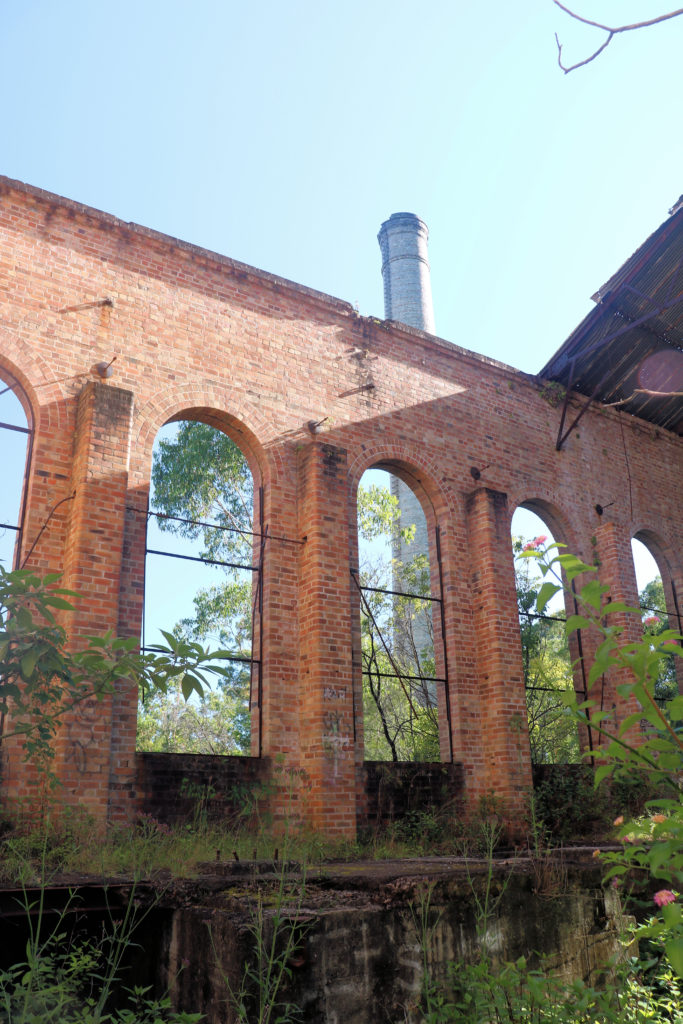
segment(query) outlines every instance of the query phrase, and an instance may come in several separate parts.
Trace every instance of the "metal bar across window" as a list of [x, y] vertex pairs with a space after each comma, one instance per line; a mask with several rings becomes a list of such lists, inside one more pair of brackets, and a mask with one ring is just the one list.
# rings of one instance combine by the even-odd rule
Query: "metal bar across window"
[[238, 527], [212, 523], [176, 516], [151, 510], [147, 510], [127, 505], [126, 509], [140, 515], [153, 516], [158, 519], [164, 519], [201, 527], [227, 532], [235, 532], [247, 536], [265, 538], [291, 544], [303, 545], [306, 543], [305, 539], [294, 539], [272, 534], [246, 530]]
[[642, 612], [649, 612], [666, 617], [670, 614], [665, 610], [649, 606], [643, 606], [641, 605], [639, 609]]
[[234, 563], [218, 560], [205, 558], [197, 556], [192, 556], [155, 549], [146, 548], [144, 553], [185, 560], [189, 560], [206, 564], [215, 565], [237, 569], [241, 569], [258, 572], [260, 567], [239, 563]]
[[528, 612], [520, 610], [517, 614], [523, 615], [529, 618], [532, 618], [544, 621], [554, 621], [566, 623], [566, 616], [550, 616], [532, 612]]
[[0, 428], [2, 428], [26, 434], [31, 434], [32, 432], [31, 428], [23, 427], [16, 425], [4, 422], [0, 422]]
[[[429, 596], [403, 592], [396, 591], [382, 588], [360, 585], [362, 590], [394, 596], [404, 597], [411, 599], [441, 603], [440, 598]], [[355, 570], [351, 570], [352, 574], [356, 576]]]
[[568, 687], [563, 689], [558, 689], [550, 687], [544, 687], [532, 686], [528, 685], [524, 688], [528, 691], [535, 691], [557, 693], [557, 694], [566, 693], [572, 692], [572, 688]]
[[409, 675], [403, 673], [399, 675], [395, 673], [384, 673], [363, 669], [361, 674], [368, 676], [373, 676], [379, 678], [391, 678], [409, 680], [413, 681], [446, 683], [448, 681], [444, 678]]

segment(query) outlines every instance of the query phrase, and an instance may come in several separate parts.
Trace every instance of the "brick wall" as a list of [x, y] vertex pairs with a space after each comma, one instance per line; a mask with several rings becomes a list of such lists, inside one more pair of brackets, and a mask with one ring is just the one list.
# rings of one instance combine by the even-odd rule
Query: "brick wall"
[[[435, 528], [440, 529], [451, 736], [447, 734], [444, 686], [438, 691], [442, 757], [461, 763], [465, 805], [492, 790], [500, 794], [511, 820], [521, 815], [531, 776], [524, 731], [524, 696], [509, 528], [514, 508], [526, 503], [545, 513], [556, 536], [589, 561], [597, 548], [608, 571], [612, 598], [631, 600], [636, 589], [628, 542], [637, 533], [657, 549], [670, 603], [672, 580], [683, 595], [681, 438], [612, 409], [592, 408], [559, 453], [554, 447], [560, 414], [536, 379], [416, 329], [360, 317], [347, 303], [71, 202], [4, 179], [0, 183], [0, 370], [19, 379], [29, 401], [36, 430], [23, 547], [28, 551], [56, 503], [76, 493], [54, 514], [29, 562], [38, 571], [59, 570], [85, 595], [71, 624], [76, 635], [109, 628], [127, 635], [140, 634], [145, 518], [129, 514], [126, 505], [146, 509], [154, 437], [170, 418], [197, 418], [227, 431], [245, 451], [263, 496], [263, 520], [271, 533], [303, 543], [267, 542], [264, 564], [262, 755], [307, 773], [299, 807], [314, 825], [351, 837], [364, 804], [361, 682], [358, 651], [358, 598], [351, 588], [349, 569], [357, 564], [355, 497], [363, 470], [378, 464], [408, 481], [426, 510], [433, 573]], [[83, 800], [101, 820], [126, 815], [137, 805], [134, 743], [136, 695], [123, 687], [110, 701], [65, 724], [58, 754], [66, 800]], [[5, 772], [5, 795], [26, 794], [29, 777], [15, 756]], [[93, 373], [94, 364], [114, 358], [112, 378], [102, 381]], [[538, 350], [552, 351], [560, 341], [550, 327]], [[326, 419], [314, 436], [306, 424]], [[486, 467], [477, 480], [470, 469]]]
[[157, 753], [137, 753], [135, 760], [136, 767], [135, 782], [136, 810], [163, 824], [192, 824], [200, 822], [252, 821], [258, 804], [263, 807], [264, 784], [268, 779], [271, 767], [266, 758]]
[[416, 823], [420, 816], [434, 814], [438, 820], [445, 821], [445, 814], [455, 815], [462, 812], [463, 780], [462, 765], [454, 763], [398, 763], [366, 761], [363, 767], [364, 784], [366, 800], [366, 810], [359, 818], [359, 827], [372, 828], [393, 822], [402, 821], [411, 816]]

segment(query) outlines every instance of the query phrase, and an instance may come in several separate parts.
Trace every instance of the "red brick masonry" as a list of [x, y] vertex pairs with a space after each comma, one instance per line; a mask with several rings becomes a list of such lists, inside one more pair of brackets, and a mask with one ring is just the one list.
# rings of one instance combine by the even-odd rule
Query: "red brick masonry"
[[[26, 390], [35, 430], [23, 548], [27, 552], [55, 503], [73, 493], [42, 535], [29, 564], [41, 572], [63, 570], [66, 584], [84, 595], [72, 627], [78, 635], [110, 630], [138, 636], [141, 622], [145, 526], [126, 506], [147, 507], [153, 439], [161, 426], [173, 418], [199, 419], [224, 429], [245, 451], [264, 496], [263, 520], [272, 534], [303, 540], [302, 546], [267, 541], [264, 574], [262, 754], [296, 780], [306, 770], [297, 811], [317, 827], [353, 837], [364, 798], [361, 681], [358, 671], [358, 599], [349, 574], [357, 559], [355, 500], [359, 477], [370, 466], [390, 468], [410, 483], [424, 506], [432, 540], [440, 527], [453, 760], [461, 765], [466, 804], [493, 790], [513, 820], [521, 817], [531, 777], [509, 519], [520, 503], [538, 510], [558, 538], [590, 562], [598, 555], [613, 599], [637, 600], [629, 539], [641, 535], [659, 560], [670, 601], [672, 578], [683, 595], [681, 496], [682, 438], [612, 409], [593, 407], [559, 453], [555, 447], [560, 412], [544, 382], [417, 330], [360, 316], [347, 303], [20, 183], [0, 178], [0, 372], [13, 375]], [[141, 805], [136, 788], [136, 695], [124, 689], [106, 704], [83, 709], [62, 730], [58, 765], [65, 799], [86, 805], [102, 821], [130, 814]], [[9, 750], [2, 787], [8, 797], [31, 796], [31, 780], [15, 751]], [[443, 761], [451, 759], [443, 688], [439, 695]], [[92, 367], [115, 357], [111, 379], [99, 380]], [[550, 335], [539, 342], [550, 351], [560, 340]], [[326, 418], [315, 436], [306, 424]], [[475, 480], [470, 467], [487, 468]], [[594, 506], [610, 506], [600, 518]]]

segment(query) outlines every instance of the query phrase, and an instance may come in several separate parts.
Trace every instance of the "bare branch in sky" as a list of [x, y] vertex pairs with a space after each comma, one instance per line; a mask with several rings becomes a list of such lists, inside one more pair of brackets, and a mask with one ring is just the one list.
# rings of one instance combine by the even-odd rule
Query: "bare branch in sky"
[[556, 6], [572, 18], [582, 23], [599, 29], [607, 33], [607, 37], [601, 46], [583, 60], [571, 65], [565, 65], [562, 61], [562, 46], [556, 32], [555, 37], [558, 50], [558, 64], [565, 74], [570, 72], [591, 62], [602, 53], [617, 34], [623, 33], [648, 27], [676, 17], [683, 14], [683, 8], [663, 14], [651, 19], [630, 24], [613, 27], [582, 17], [571, 10], [558, 0], [553, 0]]

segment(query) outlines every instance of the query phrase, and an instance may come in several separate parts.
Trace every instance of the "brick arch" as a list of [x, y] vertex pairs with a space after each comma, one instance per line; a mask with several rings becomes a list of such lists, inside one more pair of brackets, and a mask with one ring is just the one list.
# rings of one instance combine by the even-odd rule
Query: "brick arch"
[[[459, 621], [456, 607], [458, 603], [457, 594], [464, 586], [464, 576], [458, 570], [458, 557], [466, 548], [466, 534], [464, 512], [459, 495], [439, 483], [440, 472], [430, 460], [404, 445], [375, 445], [357, 454], [348, 467], [349, 491], [349, 547], [351, 565], [358, 565], [357, 492], [362, 475], [369, 469], [382, 469], [396, 476], [408, 485], [423, 509], [427, 526], [429, 562], [433, 592], [440, 576], [440, 589], [450, 594], [445, 603], [445, 633], [440, 618], [434, 623], [434, 653], [437, 667], [436, 676], [442, 676], [449, 664], [449, 685], [437, 684], [439, 739], [442, 761], [450, 761], [458, 741], [460, 713], [453, 694], [453, 682], [458, 676], [457, 655], [462, 625]], [[356, 595], [352, 591], [352, 643], [357, 663], [360, 644], [360, 620], [356, 603]], [[363, 707], [362, 681], [358, 674], [353, 681], [359, 708]], [[436, 526], [440, 527], [442, 558], [440, 563], [436, 556]], [[362, 712], [358, 721], [359, 735], [363, 736]]]
[[[414, 491], [422, 505], [428, 521], [431, 513], [438, 520], [446, 513], [445, 519], [449, 520], [462, 511], [458, 497], [450, 488], [444, 488], [439, 482], [440, 470], [422, 454], [400, 445], [379, 445], [366, 448], [355, 457], [348, 467], [348, 476], [350, 488], [349, 499], [351, 508], [355, 508], [357, 489], [363, 474], [369, 469], [375, 468], [387, 470], [406, 482]], [[431, 507], [425, 508], [425, 498]], [[350, 520], [355, 521], [355, 511]]]
[[55, 380], [55, 373], [42, 357], [21, 338], [17, 338], [7, 331], [3, 329], [0, 333], [0, 376], [5, 371], [19, 383], [24, 392], [25, 400], [18, 396], [26, 414], [28, 423], [37, 433], [43, 430], [62, 430], [65, 425], [62, 419], [63, 402], [69, 397], [62, 385], [66, 382]]
[[520, 497], [515, 501], [510, 503], [510, 518], [519, 507], [535, 513], [546, 523], [556, 541], [567, 545], [569, 551], [579, 556], [580, 534], [569, 515], [563, 510], [553, 494], [542, 496], [537, 493], [535, 497]]
[[240, 447], [248, 461], [255, 483], [271, 484], [282, 475], [281, 457], [274, 444], [276, 436], [272, 428], [256, 409], [232, 392], [227, 386], [215, 385], [196, 386], [187, 385], [160, 391], [148, 400], [135, 415], [131, 441], [131, 451], [135, 453], [135, 466], [131, 465], [131, 482], [135, 485], [146, 483], [149, 479], [153, 445], [159, 430], [166, 423], [186, 419], [196, 419], [222, 430]]
[[[641, 528], [633, 533], [631, 539], [641, 541], [655, 561], [661, 577], [667, 602], [671, 605], [668, 611], [676, 617], [670, 620], [672, 628], [676, 628], [683, 633], [683, 623], [680, 618], [683, 614], [683, 568], [681, 564], [680, 553], [657, 531], [646, 528]], [[635, 574], [635, 564], [633, 568]]]
[[648, 550], [656, 562], [663, 579], [667, 573], [670, 578], [681, 579], [682, 571], [679, 554], [671, 544], [663, 538], [662, 534], [658, 531], [643, 527], [632, 532], [631, 539], [640, 541]]

